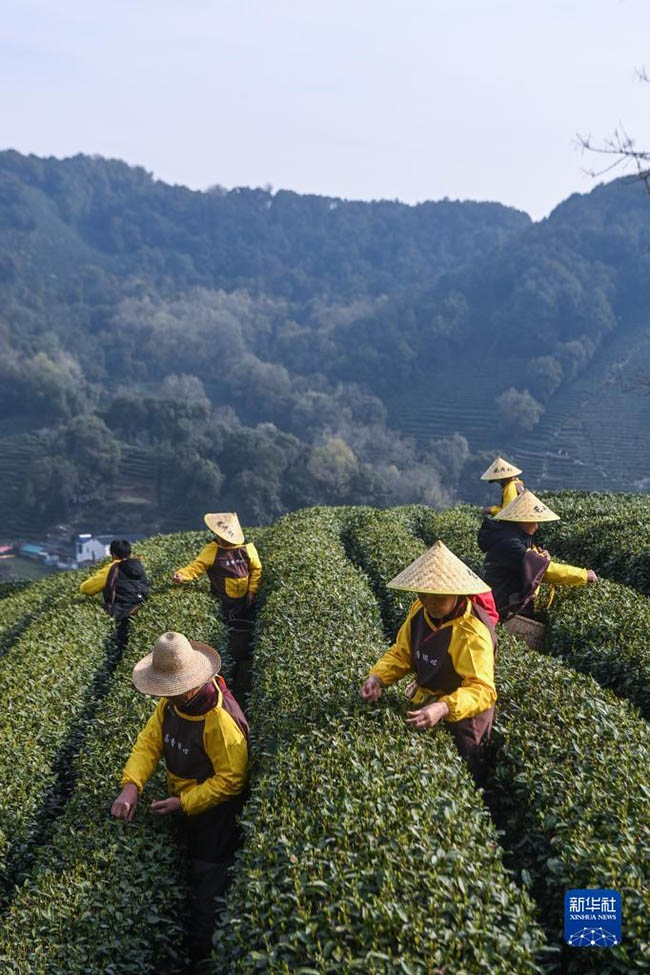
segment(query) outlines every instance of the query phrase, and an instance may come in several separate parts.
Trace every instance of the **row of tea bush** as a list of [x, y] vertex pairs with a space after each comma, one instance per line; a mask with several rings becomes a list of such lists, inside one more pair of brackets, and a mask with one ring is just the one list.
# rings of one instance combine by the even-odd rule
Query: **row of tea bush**
[[[593, 680], [529, 648], [500, 628], [495, 677], [499, 696], [491, 756], [492, 772], [488, 789], [490, 807], [505, 835], [504, 842], [524, 882], [530, 885], [555, 946], [560, 948], [564, 891], [570, 888], [611, 887], [623, 892], [625, 942], [598, 960], [603, 972], [649, 971], [650, 957], [644, 950], [649, 945], [648, 894], [650, 879], [647, 860], [637, 854], [650, 840], [647, 770], [650, 760], [647, 725], [630, 707], [597, 686]], [[407, 523], [423, 525], [412, 510], [368, 513], [352, 512], [347, 520], [351, 528], [350, 550], [362, 562], [386, 606], [392, 633], [397, 629], [403, 612], [385, 583], [422, 551], [422, 541], [411, 534]], [[466, 561], [471, 556], [473, 539], [468, 526], [466, 551], [457, 511], [425, 516], [430, 530]], [[569, 972], [593, 972], [593, 956], [588, 952], [572, 951], [566, 961]]]
[[414, 733], [404, 723], [404, 709], [396, 691], [387, 692], [379, 706], [364, 705], [358, 689], [371, 663], [387, 648], [376, 602], [362, 573], [351, 565], [341, 544], [339, 517], [330, 509], [313, 509], [282, 518], [268, 531], [264, 553], [266, 599], [259, 619], [251, 713], [254, 762], [251, 795], [245, 815], [245, 840], [225, 914], [216, 936], [214, 972], [379, 973], [482, 972], [519, 973], [539, 971], [534, 959], [544, 940], [525, 889], [518, 888], [504, 869], [497, 833], [469, 775], [448, 737]]
[[[89, 972], [116, 975], [162, 971], [169, 975], [186, 971], [184, 936], [185, 906], [184, 854], [173, 823], [148, 811], [151, 798], [167, 795], [161, 769], [145, 789], [133, 824], [118, 823], [109, 817], [110, 804], [118, 793], [121, 771], [137, 734], [153, 711], [154, 701], [135, 691], [130, 680], [134, 663], [148, 652], [160, 633], [171, 628], [223, 649], [224, 627], [214, 614], [214, 602], [203, 586], [191, 584], [179, 589], [168, 582], [169, 568], [186, 560], [195, 543], [195, 535], [157, 538], [141, 546], [153, 585], [151, 597], [134, 619], [132, 635], [124, 657], [118, 663], [71, 760], [70, 773], [74, 786], [65, 806], [52, 819], [48, 841], [30, 854], [33, 859], [6, 911], [0, 932], [0, 967], [12, 975], [85, 975]], [[78, 652], [77, 618], [60, 620], [67, 648], [58, 665], [70, 669]], [[69, 723], [67, 712], [77, 690], [71, 687], [56, 701], [51, 699], [46, 724]], [[27, 753], [31, 742], [17, 731], [16, 743]], [[92, 687], [92, 671], [85, 672], [85, 688]], [[86, 600], [87, 611], [101, 611]], [[35, 652], [43, 650], [40, 640], [34, 644]]]

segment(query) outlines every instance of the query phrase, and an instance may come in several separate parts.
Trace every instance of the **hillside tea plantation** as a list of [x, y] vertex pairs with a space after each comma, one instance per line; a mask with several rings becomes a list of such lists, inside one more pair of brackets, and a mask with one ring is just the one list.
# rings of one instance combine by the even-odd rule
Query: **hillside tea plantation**
[[[444, 729], [416, 732], [404, 724], [407, 703], [398, 684], [370, 706], [359, 700], [358, 685], [393, 639], [414, 597], [386, 588], [390, 579], [438, 538], [479, 572], [483, 561], [475, 539], [481, 516], [467, 505], [440, 512], [414, 505], [392, 509], [311, 507], [247, 533], [260, 552], [265, 572], [256, 618], [253, 684], [247, 708], [252, 730], [250, 797], [243, 814], [244, 836], [207, 971], [222, 973], [403, 973], [407, 975], [528, 975], [625, 975], [650, 971], [650, 808], [648, 535], [650, 502], [645, 495], [547, 495], [563, 521], [544, 526], [543, 540], [555, 558], [598, 570], [599, 585], [559, 591], [548, 606], [548, 586], [540, 590], [539, 610], [547, 628], [546, 651], [536, 652], [498, 627], [497, 705], [486, 790], [478, 790]], [[80, 595], [81, 573], [62, 573], [28, 585], [5, 583], [0, 588], [0, 737], [5, 758], [0, 775], [0, 971], [15, 975], [180, 975], [187, 970], [185, 854], [173, 820], [151, 815], [148, 802], [167, 793], [162, 767], [147, 786], [133, 823], [111, 821], [109, 812], [130, 747], [153, 709], [153, 700], [134, 691], [130, 671], [164, 630], [176, 629], [221, 651], [227, 680], [232, 670], [226, 634], [205, 581], [174, 587], [170, 571], [191, 558], [205, 537], [195, 532], [153, 538], [137, 545], [152, 584], [150, 598], [135, 619], [128, 648], [119, 654], [111, 621], [97, 601]], [[607, 949], [572, 949], [562, 944], [563, 899], [568, 888], [613, 888], [623, 895], [623, 942]]]

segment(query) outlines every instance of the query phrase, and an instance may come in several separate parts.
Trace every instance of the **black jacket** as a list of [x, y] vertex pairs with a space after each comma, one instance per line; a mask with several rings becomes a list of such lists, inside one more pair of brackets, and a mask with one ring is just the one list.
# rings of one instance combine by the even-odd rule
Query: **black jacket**
[[110, 569], [103, 595], [105, 607], [108, 613], [118, 622], [135, 612], [148, 596], [149, 587], [147, 578], [140, 560], [135, 558], [128, 558], [115, 563]]
[[533, 546], [532, 536], [523, 531], [516, 523], [499, 521], [486, 517], [482, 522], [478, 535], [478, 545], [485, 554], [483, 577], [492, 588], [495, 601], [501, 620], [506, 619], [518, 612], [532, 615], [532, 608], [535, 592], [549, 564], [548, 557], [540, 555]]

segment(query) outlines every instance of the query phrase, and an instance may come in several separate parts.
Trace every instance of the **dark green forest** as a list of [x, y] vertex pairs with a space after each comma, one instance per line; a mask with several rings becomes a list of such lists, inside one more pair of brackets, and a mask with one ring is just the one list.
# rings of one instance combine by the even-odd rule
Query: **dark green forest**
[[418, 501], [437, 506], [459, 499], [488, 500], [476, 476], [496, 451], [509, 454], [523, 467], [533, 488], [648, 489], [650, 204], [639, 185], [618, 181], [570, 198], [540, 223], [502, 204], [444, 201], [408, 206], [395, 201], [358, 202], [249, 188], [196, 192], [156, 181], [146, 170], [103, 158], [43, 159], [7, 151], [0, 158], [0, 532], [32, 536], [58, 525], [91, 530], [154, 531], [195, 526], [204, 510], [236, 509], [247, 522], [267, 522], [288, 509], [320, 503], [366, 503], [379, 506]]

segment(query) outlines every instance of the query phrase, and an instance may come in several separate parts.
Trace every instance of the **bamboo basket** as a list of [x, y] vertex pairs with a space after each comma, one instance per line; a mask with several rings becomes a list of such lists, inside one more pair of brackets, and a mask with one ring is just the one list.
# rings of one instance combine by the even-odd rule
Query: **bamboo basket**
[[539, 650], [545, 650], [545, 626], [540, 622], [520, 615], [516, 615], [503, 623], [504, 628], [508, 630], [511, 634], [524, 640], [532, 649]]

